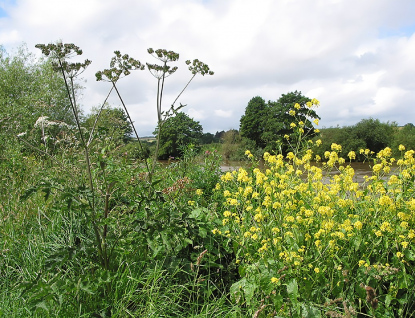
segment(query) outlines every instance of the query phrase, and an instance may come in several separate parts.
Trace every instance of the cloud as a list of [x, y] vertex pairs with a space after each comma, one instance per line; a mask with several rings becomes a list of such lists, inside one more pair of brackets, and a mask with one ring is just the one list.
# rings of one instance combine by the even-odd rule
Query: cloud
[[214, 114], [219, 117], [228, 118], [230, 118], [231, 117], [233, 112], [230, 110], [227, 111], [220, 109], [216, 110], [214, 110]]
[[[108, 68], [114, 49], [129, 54], [143, 62], [157, 62], [145, 52], [148, 47], [170, 49], [180, 53], [179, 71], [166, 80], [165, 108], [169, 107], [191, 77], [184, 64], [187, 59], [199, 58], [210, 66], [216, 75], [195, 78], [177, 102], [187, 105], [185, 112], [200, 121], [205, 131], [213, 132], [239, 127], [239, 120], [252, 96], [260, 96], [267, 100], [277, 100], [281, 95], [294, 90], [302, 91], [306, 96], [318, 98], [322, 103], [318, 112], [323, 126], [349, 125], [369, 116], [385, 121], [396, 121], [401, 125], [406, 124], [410, 117], [415, 99], [415, 83], [412, 79], [415, 69], [415, 17], [415, 2], [408, 0], [363, 0], [283, 0], [279, 1], [265, 0], [252, 1], [248, 0], [198, 0], [156, 1], [128, 0], [115, 2], [110, 0], [74, 0], [67, 2], [48, 0], [21, 0], [0, 6], [8, 14], [0, 18], [0, 42], [8, 51], [25, 41], [31, 50], [36, 43], [47, 43], [61, 39], [65, 42], [72, 42], [83, 48], [85, 57], [94, 61], [84, 74], [86, 90], [82, 102], [87, 109], [103, 101], [110, 87], [104, 83], [97, 83], [94, 78], [95, 71]], [[156, 81], [146, 70], [120, 81], [120, 90], [131, 112], [140, 134], [147, 135], [152, 133], [156, 124], [155, 107]], [[120, 105], [116, 96], [111, 98], [111, 104]]]

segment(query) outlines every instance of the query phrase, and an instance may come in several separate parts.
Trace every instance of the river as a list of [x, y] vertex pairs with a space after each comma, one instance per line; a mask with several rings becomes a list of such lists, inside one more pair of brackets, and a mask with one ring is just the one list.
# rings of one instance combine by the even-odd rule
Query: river
[[[360, 184], [364, 183], [364, 176], [372, 176], [372, 169], [370, 169], [374, 165], [367, 162], [352, 162], [350, 166], [354, 169], [355, 173], [354, 181]], [[250, 163], [239, 161], [224, 161], [221, 166], [221, 170], [225, 172], [239, 169], [241, 167], [247, 167]], [[339, 173], [338, 169], [333, 168], [332, 171], [328, 172], [324, 171], [323, 175], [327, 181], [328, 177]], [[391, 173], [385, 176], [384, 179], [385, 179], [395, 171], [397, 167], [393, 166], [391, 169]], [[320, 164], [315, 164], [321, 167], [321, 162]]]

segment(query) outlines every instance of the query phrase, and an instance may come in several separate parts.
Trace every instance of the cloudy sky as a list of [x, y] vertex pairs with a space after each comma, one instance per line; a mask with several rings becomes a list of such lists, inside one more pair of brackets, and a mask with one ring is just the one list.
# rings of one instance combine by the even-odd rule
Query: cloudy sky
[[[74, 43], [83, 49], [85, 57], [93, 62], [83, 75], [86, 82], [82, 103], [87, 110], [102, 103], [110, 87], [109, 83], [95, 82], [94, 73], [107, 67], [115, 49], [146, 62], [157, 62], [147, 52], [147, 48], [163, 48], [180, 53], [177, 73], [168, 78], [164, 99], [167, 108], [191, 76], [183, 61], [197, 58], [208, 64], [214, 72], [214, 76], [197, 76], [178, 102], [187, 105], [185, 112], [202, 124], [205, 132], [214, 132], [239, 127], [239, 121], [249, 100], [256, 96], [275, 101], [283, 94], [297, 89], [307, 97], [320, 99], [321, 105], [317, 112], [321, 118], [320, 127], [351, 125], [362, 119], [371, 117], [386, 121], [395, 121], [400, 125], [415, 121], [415, 0], [149, 0], [0, 0], [0, 43], [9, 53], [23, 43], [37, 54], [34, 44], [55, 42], [60, 39], [65, 43]], [[155, 96], [156, 81], [147, 70], [134, 73], [120, 82], [119, 88], [129, 108], [137, 129], [142, 136], [151, 134], [156, 124]], [[110, 102], [115, 106], [120, 104], [114, 96]]]

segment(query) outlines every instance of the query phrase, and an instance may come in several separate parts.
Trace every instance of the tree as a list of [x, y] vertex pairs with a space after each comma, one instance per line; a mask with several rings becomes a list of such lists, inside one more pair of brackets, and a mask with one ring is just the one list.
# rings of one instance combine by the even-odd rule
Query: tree
[[[163, 125], [163, 128], [160, 135], [160, 142], [159, 159], [166, 159], [170, 156], [175, 157], [180, 157], [182, 154], [182, 147], [189, 144], [193, 144], [198, 145], [203, 135], [203, 129], [199, 122], [195, 121], [183, 112], [178, 112], [175, 116], [167, 119]], [[155, 135], [159, 134], [157, 128], [154, 133]]]
[[288, 147], [286, 139], [284, 137], [285, 135], [292, 136], [293, 131], [290, 125], [294, 122], [297, 126], [300, 121], [304, 124], [302, 127], [304, 131], [304, 135], [311, 137], [314, 135], [314, 128], [311, 120], [320, 119], [316, 112], [308, 107], [307, 108], [307, 103], [311, 102], [310, 98], [303, 96], [301, 92], [295, 91], [283, 95], [275, 102], [269, 102], [268, 112], [265, 118], [264, 132], [262, 138], [267, 145], [269, 150], [273, 149], [273, 142], [280, 141], [282, 145], [283, 151], [286, 151]]
[[47, 116], [52, 120], [63, 121], [70, 125], [74, 122], [66, 95], [66, 90], [64, 82], [60, 76], [53, 71], [50, 61], [43, 59], [36, 59], [33, 54], [29, 53], [26, 46], [20, 47], [15, 55], [9, 56], [4, 50], [0, 50], [0, 94], [0, 111], [3, 118], [9, 118], [14, 122], [9, 128], [15, 128], [20, 131], [33, 128], [33, 125], [40, 116]]
[[86, 118], [84, 122], [85, 127], [90, 130], [95, 126], [95, 131], [99, 138], [102, 137], [109, 137], [114, 141], [117, 146], [123, 143], [127, 143], [131, 139], [132, 129], [127, 116], [122, 108], [114, 108], [106, 105], [102, 110], [99, 116], [98, 120], [95, 125], [95, 121], [99, 112], [99, 108], [94, 108], [90, 114]]
[[409, 123], [404, 126], [399, 128], [396, 132], [394, 136], [394, 140], [392, 144], [393, 145], [393, 149], [394, 151], [398, 150], [399, 145], [404, 145], [407, 151], [408, 150], [415, 150], [415, 126], [411, 123]]
[[382, 123], [377, 119], [370, 118], [368, 119], [364, 119], [357, 123], [353, 128], [355, 132], [357, 137], [365, 142], [367, 148], [374, 152], [378, 152], [386, 147], [391, 146], [393, 139], [394, 133], [397, 127], [397, 123]]
[[287, 150], [288, 146], [285, 135], [291, 136], [294, 132], [290, 126], [293, 122], [297, 124], [302, 121], [303, 125], [304, 135], [313, 136], [314, 130], [311, 120], [320, 118], [315, 111], [307, 107], [307, 103], [311, 102], [311, 99], [302, 95], [301, 92], [296, 91], [284, 94], [275, 102], [269, 100], [267, 104], [260, 96], [255, 97], [249, 102], [244, 115], [241, 118], [240, 132], [242, 136], [254, 141], [257, 147], [264, 148], [268, 151], [276, 149], [276, 140], [282, 143], [283, 151]]
[[219, 142], [219, 138], [216, 138], [214, 134], [207, 132], [208, 133], [204, 133], [201, 139], [201, 143], [204, 144], [208, 144], [217, 143]]
[[263, 148], [267, 145], [263, 139], [263, 132], [264, 134], [266, 116], [268, 107], [264, 99], [258, 96], [251, 98], [246, 108], [245, 113], [240, 120], [240, 132], [241, 136], [249, 139], [255, 142], [257, 147]]
[[26, 46], [22, 46], [13, 54], [8, 54], [5, 50], [0, 47], [0, 144], [0, 152], [4, 152], [6, 148], [10, 150], [18, 150], [15, 143], [14, 137], [18, 134], [28, 132], [34, 129], [35, 124], [40, 117], [47, 117], [50, 121], [59, 122], [63, 122], [70, 125], [74, 124], [74, 119], [70, 109], [70, 104], [67, 98], [65, 84], [62, 78], [53, 69], [50, 60], [41, 58], [37, 59], [33, 54], [29, 53]]

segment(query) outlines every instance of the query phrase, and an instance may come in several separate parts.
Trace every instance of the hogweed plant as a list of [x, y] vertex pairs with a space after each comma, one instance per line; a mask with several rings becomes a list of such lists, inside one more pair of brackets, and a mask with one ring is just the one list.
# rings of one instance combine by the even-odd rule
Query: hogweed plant
[[[324, 158], [315, 158], [307, 140], [299, 147], [285, 155], [264, 153], [265, 168], [240, 169], [223, 174], [215, 189], [217, 201], [222, 202], [217, 211], [222, 225], [212, 232], [228, 240], [233, 247], [241, 279], [233, 285], [230, 291], [233, 302], [251, 308], [251, 315], [267, 314], [280, 317], [354, 317], [358, 315], [374, 317], [412, 317], [415, 309], [415, 247], [415, 201], [414, 196], [415, 162], [414, 151], [405, 151], [405, 147], [401, 145], [402, 158], [396, 160], [391, 157], [391, 149], [387, 148], [374, 155], [367, 149], [360, 149], [372, 163], [373, 175], [361, 186], [355, 179], [355, 172], [350, 163], [356, 155], [351, 151], [346, 159], [341, 156], [341, 145], [334, 144]], [[293, 123], [292, 127], [298, 130], [298, 146], [302, 138], [301, 123]], [[325, 170], [338, 171], [326, 177]], [[247, 150], [246, 155], [254, 160], [253, 155]], [[314, 163], [325, 159], [324, 165]]]
[[[137, 219], [124, 213], [116, 216], [110, 214], [114, 210], [115, 198], [124, 194], [118, 194], [120, 169], [114, 166], [116, 162], [107, 156], [107, 151], [99, 148], [94, 141], [95, 137], [94, 133], [100, 116], [111, 93], [115, 91], [122, 105], [141, 148], [143, 149], [140, 139], [117, 85], [120, 79], [129, 75], [132, 71], [148, 69], [157, 80], [157, 91], [156, 102], [158, 138], [152, 165], [144, 161], [147, 176], [141, 180], [149, 190], [145, 199], [141, 193], [136, 193], [140, 201], [136, 206], [141, 207], [142, 202], [154, 205], [154, 201], [159, 201], [161, 211], [163, 203], [159, 193], [155, 193], [153, 180], [163, 123], [185, 105], [175, 106], [176, 102], [197, 74], [206, 75], [214, 75], [206, 64], [196, 59], [192, 62], [186, 61], [192, 76], [167, 111], [163, 110], [163, 93], [165, 86], [165, 80], [177, 70], [177, 66], [172, 67], [167, 64], [179, 60], [179, 54], [172, 51], [148, 49], [148, 53], [158, 59], [162, 64], [144, 64], [128, 55], [115, 50], [115, 56], [111, 59], [110, 68], [96, 73], [96, 80], [110, 82], [111, 87], [99, 111], [88, 136], [81, 123], [79, 106], [76, 92], [78, 76], [92, 63], [89, 59], [82, 62], [70, 62], [72, 57], [82, 55], [82, 50], [74, 44], [40, 44], [36, 45], [46, 57], [51, 59], [54, 70], [61, 74], [65, 84], [67, 95], [75, 120], [77, 132], [76, 137], [84, 157], [79, 163], [79, 170], [85, 172], [87, 185], [82, 181], [74, 189], [73, 185], [55, 184], [50, 180], [28, 190], [26, 197], [40, 189], [47, 192], [46, 200], [54, 190], [63, 191], [62, 195], [67, 204], [66, 210], [79, 209], [79, 213], [84, 212], [85, 228], [91, 227], [94, 239], [91, 248], [86, 247], [91, 254], [87, 257], [90, 262], [96, 262], [98, 269], [93, 266], [91, 268], [92, 273], [99, 269], [99, 274], [97, 279], [86, 276], [72, 283], [65, 279], [65, 273], [59, 270], [55, 276], [39, 275], [33, 282], [23, 284], [25, 291], [32, 290], [31, 302], [38, 306], [46, 306], [45, 299], [60, 301], [63, 294], [73, 293], [79, 295], [80, 288], [87, 292], [94, 286], [96, 290], [101, 283], [104, 287], [104, 294], [110, 291], [111, 275], [115, 275], [117, 268], [115, 252], [117, 245], [124, 241], [126, 236], [137, 228]], [[54, 255], [47, 261], [50, 267], [55, 269], [68, 264], [75, 255], [87, 255], [69, 243], [67, 250]], [[47, 151], [34, 147], [39, 151], [51, 158], [54, 162], [58, 162], [54, 156]], [[42, 125], [42, 141], [46, 147], [45, 129]], [[76, 237], [75, 246], [81, 246], [80, 239]], [[128, 207], [117, 207], [121, 211], [128, 210]], [[62, 171], [70, 170], [70, 174], [73, 169], [67, 169], [62, 165]], [[78, 259], [80, 263], [89, 261], [86, 259]], [[109, 242], [110, 228], [113, 233]], [[141, 240], [139, 244], [144, 244], [145, 240]], [[143, 251], [148, 246], [142, 246]], [[148, 224], [143, 226], [148, 228]]]

